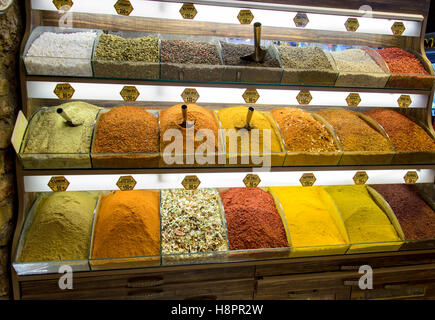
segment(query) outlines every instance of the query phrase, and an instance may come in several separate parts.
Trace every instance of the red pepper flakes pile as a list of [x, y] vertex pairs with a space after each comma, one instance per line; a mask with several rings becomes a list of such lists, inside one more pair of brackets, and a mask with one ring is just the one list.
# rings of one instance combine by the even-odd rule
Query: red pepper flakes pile
[[427, 134], [425, 130], [404, 115], [403, 115], [396, 111], [389, 109], [382, 109], [380, 108], [366, 112], [366, 114], [376, 120], [385, 130], [389, 136], [397, 152], [398, 151], [435, 151], [435, 141]]
[[429, 74], [424, 67], [418, 58], [411, 53], [404, 50], [400, 48], [386, 48], [384, 49], [378, 49], [376, 50], [382, 57], [386, 62], [389, 68], [392, 73], [397, 73], [420, 74]]
[[221, 193], [221, 197], [223, 202], [228, 228], [229, 245], [231, 250], [287, 247], [289, 246], [282, 220], [275, 206], [274, 200], [271, 194], [259, 188], [231, 188]]

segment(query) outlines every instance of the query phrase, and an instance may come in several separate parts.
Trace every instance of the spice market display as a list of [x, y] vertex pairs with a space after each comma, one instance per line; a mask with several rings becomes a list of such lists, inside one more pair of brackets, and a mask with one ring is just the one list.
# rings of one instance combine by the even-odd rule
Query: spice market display
[[[298, 7], [297, 13], [309, 14], [306, 26], [296, 24], [294, 5], [248, 1], [239, 8], [237, 3], [197, 1], [193, 5], [198, 14], [186, 20], [179, 1], [136, 1], [129, 17], [118, 13], [110, 0], [101, 0], [101, 11], [81, 0], [74, 0], [71, 26], [61, 28], [58, 8], [50, 1], [26, 0], [26, 30], [20, 54], [21, 108], [11, 140], [17, 155], [16, 166], [18, 214], [12, 245], [10, 271], [14, 299], [358, 299], [435, 298], [435, 136], [430, 117], [435, 81], [434, 71], [420, 45], [427, 19], [426, 10], [405, 3], [399, 8], [390, 1], [373, 0], [373, 17], [363, 17], [346, 4], [327, 3], [328, 9], [316, 6], [312, 1]], [[359, 266], [372, 266], [375, 288], [368, 293], [358, 287]], [[70, 265], [74, 274], [74, 290], [60, 290], [57, 285], [61, 265]], [[255, 17], [249, 25], [238, 21], [239, 11], [252, 9]], [[357, 31], [348, 31], [344, 21], [350, 17], [359, 20]], [[393, 34], [392, 24], [397, 20], [404, 22], [404, 34]], [[261, 37], [253, 33], [261, 22]]]

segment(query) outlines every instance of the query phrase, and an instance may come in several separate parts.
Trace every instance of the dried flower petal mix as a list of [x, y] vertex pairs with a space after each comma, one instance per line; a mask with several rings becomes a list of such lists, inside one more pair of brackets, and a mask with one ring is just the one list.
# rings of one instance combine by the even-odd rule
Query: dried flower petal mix
[[221, 251], [228, 250], [227, 239], [221, 206], [219, 193], [214, 189], [204, 189], [194, 190], [175, 189], [161, 191], [162, 254], [176, 254], [202, 252]]

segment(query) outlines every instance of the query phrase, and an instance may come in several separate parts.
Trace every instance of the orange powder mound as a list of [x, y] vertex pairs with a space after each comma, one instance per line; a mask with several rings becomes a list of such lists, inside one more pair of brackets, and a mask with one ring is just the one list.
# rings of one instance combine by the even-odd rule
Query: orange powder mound
[[[186, 142], [186, 128], [184, 128], [180, 125], [183, 121], [183, 117], [182, 113], [181, 104], [179, 104], [171, 107], [160, 112], [160, 127], [161, 125], [160, 141], [161, 149], [162, 153], [166, 146], [172, 143], [174, 141], [163, 141], [163, 138], [166, 131], [170, 129], [177, 129], [181, 131], [183, 135], [183, 151], [186, 152], [186, 145], [192, 142], [189, 136]], [[212, 111], [195, 104], [187, 104], [187, 121], [194, 121], [194, 134], [196, 135], [197, 131], [203, 129], [208, 129], [213, 132], [215, 139], [215, 150], [218, 150], [218, 125]], [[196, 150], [198, 146], [204, 143], [204, 140], [200, 141], [194, 141], [194, 149]]]
[[119, 106], [111, 109], [110, 111], [103, 113], [98, 122], [95, 135], [94, 152], [99, 153], [107, 153], [137, 152], [146, 153], [159, 152], [158, 137], [158, 118], [141, 107], [131, 106]]
[[130, 191], [116, 191], [102, 197], [97, 219], [93, 244], [92, 258], [96, 259], [107, 258], [134, 257], [139, 256], [156, 255], [160, 254], [160, 234], [159, 193], [154, 191], [142, 190], [134, 190]]

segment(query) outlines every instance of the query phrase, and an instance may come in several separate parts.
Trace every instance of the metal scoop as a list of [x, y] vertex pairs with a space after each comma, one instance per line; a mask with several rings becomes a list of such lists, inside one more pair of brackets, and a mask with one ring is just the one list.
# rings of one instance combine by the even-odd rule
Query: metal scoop
[[193, 126], [194, 122], [192, 121], [188, 121], [187, 118], [187, 105], [182, 105], [181, 108], [182, 110], [183, 122], [179, 124], [181, 127], [185, 128], [189, 128]]
[[250, 131], [255, 128], [255, 126], [251, 126], [250, 124], [253, 114], [253, 113], [255, 109], [253, 107], [249, 107], [248, 110], [247, 114], [246, 121], [245, 125], [242, 127], [236, 127], [238, 126], [234, 127], [238, 130], [243, 129], [247, 129], [245, 130]]
[[57, 113], [65, 119], [67, 124], [72, 127], [75, 127], [83, 124], [83, 121], [73, 121], [69, 115], [62, 109], [64, 108], [57, 108]]
[[241, 57], [241, 59], [247, 61], [260, 62], [264, 62], [265, 57], [267, 52], [267, 50], [265, 50], [260, 47], [261, 33], [261, 23], [257, 22], [255, 23], [254, 24], [254, 47], [255, 51], [251, 54], [246, 56]]

